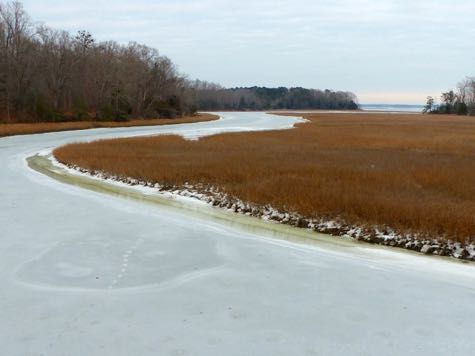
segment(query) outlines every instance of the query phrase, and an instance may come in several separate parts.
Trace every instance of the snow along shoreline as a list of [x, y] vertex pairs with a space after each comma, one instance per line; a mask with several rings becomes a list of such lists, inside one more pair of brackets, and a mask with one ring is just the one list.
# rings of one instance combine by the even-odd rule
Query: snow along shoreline
[[373, 244], [400, 248], [422, 253], [428, 255], [452, 257], [460, 260], [475, 261], [475, 243], [462, 243], [440, 238], [432, 238], [418, 234], [400, 234], [388, 227], [384, 228], [373, 226], [360, 226], [348, 224], [340, 219], [309, 218], [294, 212], [279, 211], [269, 205], [261, 206], [246, 202], [222, 192], [218, 188], [210, 186], [186, 184], [182, 186], [166, 186], [156, 182], [146, 182], [130, 177], [123, 177], [111, 175], [101, 171], [92, 171], [73, 165], [68, 165], [58, 161], [51, 152], [44, 152], [39, 155], [47, 156], [55, 167], [62, 169], [73, 175], [80, 175], [118, 185], [132, 186], [147, 194], [159, 194], [165, 197], [197, 203], [204, 203], [210, 206], [217, 207], [237, 213], [304, 229], [337, 237], [343, 237]]

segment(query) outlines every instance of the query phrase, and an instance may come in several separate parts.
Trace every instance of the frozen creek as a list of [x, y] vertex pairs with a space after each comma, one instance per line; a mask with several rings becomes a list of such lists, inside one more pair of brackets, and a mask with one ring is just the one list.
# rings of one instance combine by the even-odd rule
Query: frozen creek
[[0, 139], [0, 337], [0, 355], [277, 355], [431, 355], [472, 354], [475, 346], [475, 269], [473, 265], [354, 243], [318, 242], [307, 244], [285, 241], [293, 232], [285, 228], [279, 233], [252, 228], [165, 204], [148, 204], [64, 184], [28, 168], [25, 158], [69, 142], [128, 136], [173, 133], [192, 138], [220, 132], [291, 128], [298, 118], [276, 117], [260, 113], [222, 113], [221, 121], [171, 126], [89, 130], [4, 138]]

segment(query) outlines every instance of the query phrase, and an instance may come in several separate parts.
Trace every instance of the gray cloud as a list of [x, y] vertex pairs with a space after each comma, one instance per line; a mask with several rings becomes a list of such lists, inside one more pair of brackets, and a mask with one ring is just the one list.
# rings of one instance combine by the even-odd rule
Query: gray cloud
[[389, 101], [392, 95], [399, 100], [420, 101], [428, 94], [434, 94], [453, 86], [460, 79], [469, 74], [474, 61], [475, 49], [471, 44], [475, 30], [475, 3], [471, 0], [461, 0], [454, 3], [437, 0], [338, 0], [334, 1], [320, 0], [246, 0], [236, 1], [200, 0], [154, 1], [148, 0], [126, 1], [90, 1], [25, 0], [25, 6], [35, 20], [43, 21], [50, 26], [69, 30], [88, 29], [100, 40], [113, 39], [120, 42], [137, 41], [155, 47], [170, 57], [190, 76], [216, 81], [228, 86], [243, 85], [298, 85], [311, 87], [353, 90], [361, 95], [364, 101]]

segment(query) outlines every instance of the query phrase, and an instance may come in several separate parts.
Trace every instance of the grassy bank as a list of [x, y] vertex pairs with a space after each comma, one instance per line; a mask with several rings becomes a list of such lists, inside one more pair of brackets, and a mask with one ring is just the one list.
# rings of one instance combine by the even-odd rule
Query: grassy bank
[[0, 137], [40, 133], [74, 130], [79, 130], [97, 128], [131, 127], [134, 126], [143, 126], [166, 125], [184, 123], [189, 123], [214, 120], [218, 118], [217, 116], [208, 114], [197, 114], [199, 115], [173, 119], [138, 120], [134, 120], [123, 122], [112, 122], [90, 121], [63, 122], [59, 123], [28, 123], [6, 124], [0, 124]]
[[473, 240], [475, 223], [475, 120], [466, 117], [381, 114], [312, 114], [305, 117], [311, 121], [293, 130], [266, 132], [224, 134], [204, 138], [196, 142], [188, 141], [176, 136], [121, 139], [69, 145], [56, 150], [55, 155], [61, 162], [82, 167], [90, 171], [103, 171], [113, 176], [133, 177], [167, 186], [180, 187], [186, 183], [206, 189], [215, 187], [232, 197], [261, 206], [269, 205], [282, 211], [297, 212], [307, 218], [335, 219], [360, 226], [376, 226], [394, 229], [401, 233], [410, 232], [436, 238], [448, 238], [460, 241]]

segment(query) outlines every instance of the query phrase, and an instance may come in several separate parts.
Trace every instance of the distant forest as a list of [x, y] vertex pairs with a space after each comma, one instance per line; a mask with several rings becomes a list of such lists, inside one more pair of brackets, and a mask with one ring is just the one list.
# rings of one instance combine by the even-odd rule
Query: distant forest
[[308, 89], [298, 87], [289, 89], [284, 87], [274, 88], [259, 87], [237, 88], [226, 89], [214, 84], [199, 81], [189, 82], [190, 96], [194, 105], [200, 110], [259, 110], [282, 109], [358, 109], [357, 98], [353, 93], [339, 91]]
[[244, 88], [226, 89], [218, 85], [200, 81], [191, 81], [178, 71], [172, 61], [154, 49], [134, 42], [124, 46], [113, 41], [98, 42], [88, 31], [79, 31], [76, 35], [34, 24], [19, 2], [0, 3], [0, 122], [68, 121], [73, 120], [126, 120], [130, 118], [147, 118], [174, 117], [192, 114], [198, 110], [256, 110], [279, 109], [358, 109], [357, 100], [354, 94], [347, 92], [324, 91], [300, 88]]

